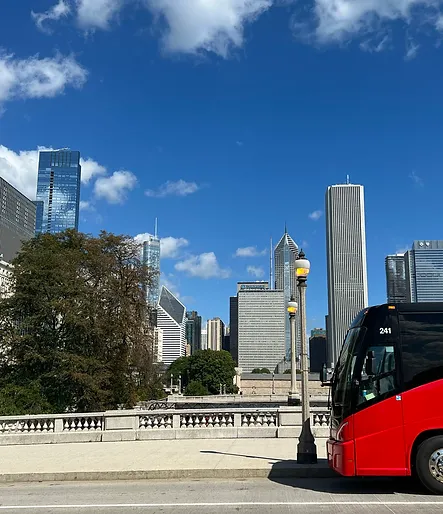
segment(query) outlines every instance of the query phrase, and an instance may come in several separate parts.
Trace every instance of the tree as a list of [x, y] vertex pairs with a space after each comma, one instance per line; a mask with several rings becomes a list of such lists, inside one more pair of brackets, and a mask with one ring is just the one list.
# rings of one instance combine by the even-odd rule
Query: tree
[[166, 385], [170, 384], [171, 376], [173, 377], [173, 383], [177, 384], [179, 375], [181, 378], [182, 387], [186, 388], [189, 382], [189, 364], [190, 360], [189, 357], [180, 357], [173, 362], [168, 368], [165, 374]]
[[[39, 404], [54, 412], [100, 410], [115, 407], [120, 404], [133, 405], [141, 395], [156, 394], [161, 386], [152, 357], [153, 331], [143, 289], [151, 281], [151, 271], [140, 262], [140, 247], [130, 238], [103, 232], [96, 238], [71, 230], [55, 235], [43, 234], [25, 243], [20, 253], [13, 262], [13, 296], [0, 302], [0, 387], [18, 387], [22, 398], [29, 392], [29, 402], [19, 401], [29, 413], [40, 410]], [[31, 401], [37, 393], [41, 396], [42, 402]]]
[[197, 381], [191, 381], [187, 387], [186, 388], [184, 394], [187, 396], [204, 396], [209, 394], [208, 390], [204, 385]]
[[252, 374], [271, 374], [270, 370], [267, 368], [254, 368], [251, 373]]

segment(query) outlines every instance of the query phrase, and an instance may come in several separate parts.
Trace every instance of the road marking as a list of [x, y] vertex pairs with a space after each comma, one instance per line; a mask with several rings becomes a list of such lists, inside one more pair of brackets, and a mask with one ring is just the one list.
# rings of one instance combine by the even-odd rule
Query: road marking
[[14, 505], [8, 506], [4, 505], [0, 505], [0, 510], [27, 510], [72, 509], [84, 509], [111, 508], [115, 509], [130, 508], [155, 508], [214, 507], [275, 506], [357, 506], [361, 505], [368, 506], [374, 505], [381, 506], [397, 506], [438, 505], [443, 505], [443, 501], [368, 501], [364, 502], [358, 501], [322, 501], [306, 502], [296, 501], [294, 502], [235, 502], [209, 503], [147, 503], [97, 504], [85, 504], [21, 505]]

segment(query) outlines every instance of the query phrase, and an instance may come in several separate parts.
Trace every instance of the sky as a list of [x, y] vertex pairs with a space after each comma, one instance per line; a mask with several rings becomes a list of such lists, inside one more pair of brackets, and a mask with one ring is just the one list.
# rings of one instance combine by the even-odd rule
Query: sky
[[229, 296], [236, 294], [236, 281], [268, 279], [270, 238], [277, 244], [286, 223], [289, 233], [312, 262], [307, 295], [308, 328], [323, 327], [327, 304], [324, 201], [327, 186], [350, 180], [365, 187], [369, 298], [371, 305], [386, 301], [384, 256], [410, 247], [414, 239], [441, 239], [443, 124], [443, 0], [19, 0], [0, 0], [0, 175], [31, 198], [35, 198], [38, 148], [69, 148], [82, 152], [81, 230], [96, 235], [102, 230], [134, 236], [153, 232], [156, 216], [162, 241], [162, 280], [189, 309], [198, 310], [205, 319], [218, 316], [229, 323]]

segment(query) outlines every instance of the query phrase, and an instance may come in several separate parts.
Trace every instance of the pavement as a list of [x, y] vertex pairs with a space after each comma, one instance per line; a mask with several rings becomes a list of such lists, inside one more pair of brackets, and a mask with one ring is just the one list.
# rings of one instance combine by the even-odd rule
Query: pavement
[[332, 478], [314, 479], [275, 478], [271, 479], [174, 480], [168, 481], [149, 480], [109, 482], [60, 482], [0, 484], [0, 512], [35, 514], [47, 513], [58, 514], [96, 514], [160, 513], [225, 514], [241, 513], [268, 514], [292, 513], [349, 514], [379, 513], [384, 514], [426, 514], [441, 513], [443, 509], [443, 497], [427, 495], [410, 479], [366, 479]]
[[61, 481], [155, 479], [245, 478], [290, 477], [330, 477], [335, 475], [328, 467], [326, 460], [326, 439], [317, 439], [318, 464], [309, 466], [296, 465], [297, 439], [222, 439], [161, 440], [85, 443], [17, 445], [0, 446], [1, 467], [0, 472], [0, 483], [12, 482]]

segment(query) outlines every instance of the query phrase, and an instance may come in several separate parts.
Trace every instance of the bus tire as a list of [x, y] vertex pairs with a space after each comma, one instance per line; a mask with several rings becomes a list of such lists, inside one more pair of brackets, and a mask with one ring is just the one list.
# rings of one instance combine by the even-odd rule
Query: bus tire
[[443, 495], [443, 436], [435, 436], [427, 439], [421, 443], [418, 449], [416, 457], [416, 469], [417, 475], [422, 484], [431, 492], [435, 494]]

